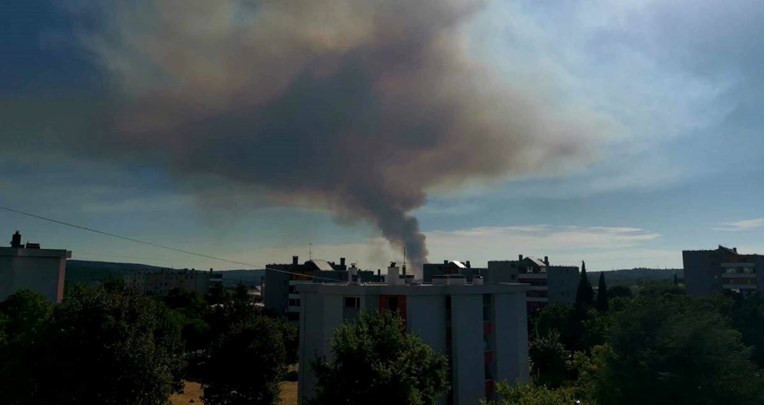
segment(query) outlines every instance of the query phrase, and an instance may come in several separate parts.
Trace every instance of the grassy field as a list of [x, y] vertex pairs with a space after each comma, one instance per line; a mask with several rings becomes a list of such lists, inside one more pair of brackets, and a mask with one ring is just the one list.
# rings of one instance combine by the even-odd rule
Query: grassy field
[[[188, 381], [184, 381], [184, 393], [172, 395], [170, 399], [172, 405], [186, 405], [191, 403], [198, 404], [203, 404], [201, 398], [202, 394], [202, 390], [199, 383]], [[297, 405], [297, 382], [289, 381], [283, 381], [280, 385], [281, 390], [280, 395], [280, 405]]]

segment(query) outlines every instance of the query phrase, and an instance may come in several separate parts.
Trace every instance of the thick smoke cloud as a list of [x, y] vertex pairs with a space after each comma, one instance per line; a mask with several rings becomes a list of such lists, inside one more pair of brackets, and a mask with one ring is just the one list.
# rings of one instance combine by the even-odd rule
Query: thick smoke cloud
[[411, 211], [425, 204], [427, 190], [479, 178], [489, 179], [532, 172], [565, 161], [587, 159], [596, 128], [594, 115], [582, 112], [573, 115], [553, 106], [528, 83], [514, 84], [511, 78], [500, 78], [467, 51], [461, 29], [481, 4], [473, 1], [341, 0], [187, 1], [118, 1], [98, 10], [100, 23], [83, 32], [82, 43], [108, 75], [116, 108], [109, 120], [111, 128], [97, 139], [132, 155], [153, 156], [168, 164], [174, 174], [184, 179], [208, 175], [261, 192], [280, 203], [313, 206], [330, 210], [343, 220], [363, 220], [372, 223], [395, 246], [405, 246], [411, 265], [418, 270], [427, 259], [425, 239]]

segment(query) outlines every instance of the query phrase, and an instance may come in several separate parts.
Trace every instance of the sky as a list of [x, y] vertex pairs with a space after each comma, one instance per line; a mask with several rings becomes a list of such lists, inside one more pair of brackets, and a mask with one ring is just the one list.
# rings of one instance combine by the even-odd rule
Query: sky
[[[413, 140], [411, 164], [384, 181], [397, 189], [416, 182], [416, 190], [391, 197], [404, 198], [402, 218], [415, 217], [426, 242], [429, 261], [470, 260], [474, 266], [519, 256], [549, 256], [551, 264], [576, 265], [585, 260], [590, 271], [639, 267], [680, 268], [684, 249], [714, 249], [720, 244], [748, 253], [763, 254], [763, 2], [629, 0], [568, 2], [496, 1], [456, 13], [459, 21], [440, 32], [438, 63], [422, 62], [424, 76], [394, 75], [382, 90], [397, 89], [395, 79], [432, 76], [445, 81], [443, 100], [411, 102], [414, 107], [458, 108], [457, 113], [506, 112], [507, 120], [494, 117], [453, 136], [433, 135], [439, 149], [422, 148]], [[260, 108], [257, 100], [231, 114], [226, 104], [240, 87], [260, 96], [272, 84], [274, 93], [290, 92], [276, 85], [285, 65], [297, 74], [324, 74], [307, 66], [330, 54], [327, 76], [353, 81], [335, 66], [356, 53], [380, 62], [383, 74], [410, 59], [363, 51], [371, 41], [361, 11], [329, 8], [331, 32], [307, 10], [288, 35], [278, 21], [285, 16], [265, 6], [252, 15], [203, 9], [177, 1], [169, 17], [150, 17], [117, 1], [102, 2], [96, 11], [82, 5], [63, 8], [46, 1], [3, 3], [0, 42], [0, 143], [0, 205], [108, 232], [262, 267], [267, 263], [287, 263], [293, 255], [334, 260], [344, 257], [363, 268], [378, 269], [403, 256], [400, 244], [385, 233], [380, 217], [353, 203], [345, 188], [324, 190], [338, 168], [296, 156], [279, 157], [306, 166], [291, 188], [280, 189], [260, 178], [269, 170], [249, 160], [272, 160], [248, 149], [250, 133], [231, 123]], [[245, 266], [149, 247], [0, 210], [0, 235], [20, 230], [25, 240], [72, 251], [74, 259], [133, 262], [172, 267], [231, 269]], [[231, 48], [223, 27], [246, 25], [255, 39]], [[227, 112], [215, 118], [186, 116], [198, 94], [204, 112], [218, 108]], [[207, 158], [234, 144], [245, 158], [227, 151], [233, 169], [222, 168], [227, 162]], [[110, 134], [127, 124], [139, 127], [140, 142]], [[367, 175], [364, 168], [379, 161], [371, 150], [349, 169]], [[204, 148], [183, 155], [167, 138], [184, 146], [205, 138]], [[319, 145], [334, 134], [295, 127]], [[447, 132], [469, 118], [452, 121], [447, 114], [434, 127]], [[262, 59], [287, 53], [291, 63], [271, 66]], [[358, 92], [350, 92], [348, 108], [367, 102]], [[417, 28], [420, 22], [393, 15], [390, 21]], [[273, 42], [258, 41], [259, 30], [279, 33]], [[162, 128], [177, 115], [192, 126]], [[210, 126], [217, 136], [210, 141], [196, 126]], [[331, 92], [345, 87], [314, 79]], [[506, 125], [512, 142], [497, 141]], [[393, 108], [394, 118], [418, 119]], [[346, 156], [328, 154], [326, 161], [344, 161]], [[240, 2], [211, 2], [236, 8]], [[414, 137], [402, 126], [404, 141]]]

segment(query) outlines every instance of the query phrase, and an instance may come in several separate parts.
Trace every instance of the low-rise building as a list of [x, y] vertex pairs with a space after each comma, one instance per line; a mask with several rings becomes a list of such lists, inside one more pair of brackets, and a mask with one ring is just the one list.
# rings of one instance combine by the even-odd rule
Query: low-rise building
[[134, 271], [124, 276], [125, 286], [145, 294], [161, 296], [167, 295], [171, 291], [175, 289], [182, 289], [195, 292], [203, 296], [209, 292], [210, 288], [217, 284], [221, 284], [223, 275], [220, 273], [214, 273], [212, 269], [208, 271], [200, 271], [193, 269], [183, 269], [179, 270], [171, 269], [148, 269], [142, 270]]
[[519, 255], [518, 260], [507, 260], [489, 261], [487, 268], [472, 268], [469, 261], [450, 261], [446, 260], [441, 264], [424, 264], [423, 269], [423, 282], [430, 282], [435, 276], [457, 274], [464, 275], [469, 283], [475, 276], [481, 276], [485, 284], [510, 283], [524, 283], [530, 286], [526, 294], [528, 311], [535, 311], [550, 303], [558, 303], [573, 304], [575, 301], [579, 275], [579, 269], [575, 266], [551, 266], [547, 256], [542, 259]]
[[686, 291], [689, 295], [705, 295], [730, 291], [747, 295], [763, 292], [763, 255], [755, 254], [739, 254], [736, 248], [728, 248], [721, 245], [715, 250], [689, 250], [683, 251], [684, 280]]
[[502, 380], [511, 383], [528, 380], [528, 355], [527, 318], [525, 308], [525, 293], [527, 286], [520, 284], [483, 284], [481, 278], [475, 278], [473, 283], [467, 283], [465, 277], [460, 275], [433, 276], [433, 284], [419, 284], [398, 276], [398, 268], [389, 272], [388, 283], [313, 283], [296, 286], [302, 302], [299, 328], [300, 332], [299, 403], [313, 397], [316, 381], [309, 363], [319, 356], [331, 357], [329, 344], [334, 330], [343, 322], [353, 320], [361, 310], [380, 311], [395, 311], [404, 319], [406, 330], [416, 335], [437, 352], [449, 357], [451, 368], [451, 391], [438, 403], [445, 404], [477, 404], [484, 398], [495, 399], [495, 383]]
[[[291, 264], [270, 264], [266, 266], [264, 282], [262, 289], [264, 308], [272, 313], [285, 316], [293, 321], [299, 318], [301, 303], [300, 296], [297, 290], [297, 286], [306, 283], [343, 281], [347, 279], [348, 271], [345, 258], [341, 258], [339, 263], [323, 260], [308, 260], [300, 265], [298, 256], [293, 256]], [[360, 271], [356, 269], [359, 278], [363, 281], [374, 281], [379, 278], [370, 271]]]
[[20, 232], [16, 231], [12, 237], [10, 247], [0, 247], [0, 301], [4, 299], [21, 289], [29, 289], [40, 293], [52, 302], [60, 302], [63, 298], [66, 267], [66, 259], [71, 257], [71, 251], [60, 249], [42, 249], [39, 243], [30, 243], [22, 244]]

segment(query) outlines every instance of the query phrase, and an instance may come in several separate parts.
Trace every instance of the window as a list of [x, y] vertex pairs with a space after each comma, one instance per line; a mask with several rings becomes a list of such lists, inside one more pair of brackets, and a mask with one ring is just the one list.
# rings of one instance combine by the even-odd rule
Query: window
[[360, 297], [344, 297], [344, 308], [348, 308], [359, 309], [360, 307]]

